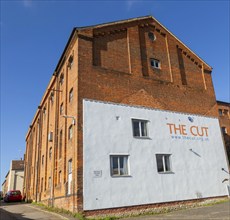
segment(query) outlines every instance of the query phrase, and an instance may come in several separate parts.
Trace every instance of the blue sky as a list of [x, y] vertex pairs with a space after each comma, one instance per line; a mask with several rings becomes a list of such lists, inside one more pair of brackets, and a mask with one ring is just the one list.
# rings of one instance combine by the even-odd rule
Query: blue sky
[[139, 1], [76, 1], [57, 1], [14, 0], [1, 1], [1, 19], [0, 23], [1, 29], [1, 112], [1, 184], [10, 166], [10, 161], [22, 157], [25, 150], [25, 136], [44, 92], [52, 75], [73, 27], [85, 26], [119, 20], [148, 15], [152, 15], [157, 19], [192, 50], [213, 68], [212, 77], [217, 99], [223, 101], [230, 102], [229, 89], [229, 38], [229, 15], [230, 7], [229, 0], [191, 1], [149, 1], [145, 0]]

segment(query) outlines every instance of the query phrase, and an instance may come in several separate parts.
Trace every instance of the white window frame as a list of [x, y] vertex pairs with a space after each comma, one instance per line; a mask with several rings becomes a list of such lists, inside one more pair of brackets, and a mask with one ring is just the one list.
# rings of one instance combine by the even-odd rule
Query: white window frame
[[152, 58], [150, 60], [150, 64], [152, 68], [161, 69], [161, 62], [159, 60]]
[[[149, 120], [148, 122], [148, 120], [138, 119], [132, 119], [132, 123], [133, 137], [138, 138], [149, 138], [148, 125]], [[139, 128], [139, 135], [135, 135], [134, 127], [134, 123], [135, 123], [138, 122]], [[143, 128], [142, 130], [142, 123], [144, 123], [144, 126], [146, 130], [146, 132], [142, 132]], [[143, 133], [146, 133], [146, 135], [143, 135]]]
[[[130, 176], [129, 161], [129, 155], [127, 154], [114, 154], [110, 155], [110, 164], [111, 176], [114, 177], [119, 177]], [[118, 166], [118, 173], [116, 174], [114, 174], [114, 169], [113, 162], [116, 157], [118, 158], [118, 162], [117, 160]], [[121, 163], [121, 159], [123, 159], [123, 167], [122, 169], [120, 165]], [[126, 162], [126, 168], [125, 168], [124, 167], [124, 163]], [[125, 173], [124, 172], [123, 174], [124, 170], [125, 169]], [[125, 158], [127, 159], [124, 159]], [[123, 168], [123, 171], [122, 170]]]
[[[172, 173], [171, 158], [171, 154], [156, 154], [156, 160], [157, 169], [158, 173]], [[159, 171], [158, 159], [157, 158], [160, 157], [161, 157], [163, 166], [163, 171]], [[169, 170], [167, 170], [166, 165], [166, 160], [167, 162], [166, 158], [168, 158], [168, 164]]]

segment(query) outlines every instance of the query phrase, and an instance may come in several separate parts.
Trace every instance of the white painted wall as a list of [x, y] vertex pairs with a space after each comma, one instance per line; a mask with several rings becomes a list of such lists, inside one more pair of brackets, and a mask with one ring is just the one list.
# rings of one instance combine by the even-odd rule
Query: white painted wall
[[[220, 130], [218, 119], [172, 112], [115, 104], [84, 100], [83, 143], [83, 182], [84, 210], [90, 210], [137, 205], [182, 200], [195, 199], [199, 197], [211, 197], [227, 195], [227, 182], [221, 183], [224, 179], [230, 176], [221, 169], [228, 170], [227, 162]], [[110, 170], [110, 154], [129, 154], [130, 177], [111, 177]], [[133, 137], [131, 118], [148, 120], [149, 139], [138, 139]], [[167, 174], [161, 174], [157, 172], [156, 153], [164, 153], [171, 154], [171, 163], [173, 173]], [[185, 125], [187, 135], [183, 136], [190, 138], [195, 138], [195, 140], [187, 139], [177, 139], [173, 138], [167, 123], [181, 124]], [[190, 126], [208, 127], [208, 139], [201, 141], [191, 134], [189, 130]], [[188, 121], [189, 116], [193, 118], [194, 122]], [[119, 115], [119, 120], [115, 117]]]
[[16, 170], [10, 170], [9, 177], [8, 187], [8, 191], [11, 190], [21, 190], [19, 191], [23, 192], [23, 185], [24, 175], [24, 171]]

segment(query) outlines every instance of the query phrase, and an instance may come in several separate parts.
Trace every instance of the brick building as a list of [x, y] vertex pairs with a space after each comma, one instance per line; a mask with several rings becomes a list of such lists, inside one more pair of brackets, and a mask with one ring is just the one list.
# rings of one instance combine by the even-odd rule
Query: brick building
[[[25, 163], [26, 167], [24, 189], [28, 200], [42, 201], [47, 204], [75, 211], [88, 211], [150, 204], [222, 196], [227, 196], [226, 183], [221, 182], [227, 175], [220, 168], [228, 169], [221, 135], [217, 120], [218, 114], [216, 100], [211, 76], [212, 68], [154, 18], [148, 16], [138, 18], [80, 28], [74, 28], [45, 92], [26, 136], [26, 152]], [[184, 156], [178, 139], [186, 139]], [[177, 163], [172, 162], [174, 155], [180, 155]], [[153, 174], [146, 168], [145, 160], [150, 165], [149, 169], [154, 170]], [[218, 164], [217, 168], [210, 175], [210, 168]], [[203, 169], [190, 167], [191, 163], [197, 166], [203, 166]], [[201, 181], [201, 186], [194, 184], [194, 180]], [[151, 192], [151, 183], [158, 187]], [[180, 169], [181, 165], [187, 168], [186, 172]], [[210, 162], [206, 164], [200, 158], [204, 158]], [[195, 149], [198, 145], [204, 152]], [[215, 133], [215, 139], [210, 135]], [[216, 159], [210, 153], [215, 153]], [[193, 139], [197, 144], [192, 144]], [[155, 146], [161, 145], [162, 149]], [[186, 129], [190, 128], [190, 133]], [[149, 182], [153, 179], [154, 183]]]
[[229, 163], [230, 165], [230, 103], [219, 101], [217, 101], [218, 107], [219, 118], [221, 130], [224, 138], [226, 150], [227, 152]]

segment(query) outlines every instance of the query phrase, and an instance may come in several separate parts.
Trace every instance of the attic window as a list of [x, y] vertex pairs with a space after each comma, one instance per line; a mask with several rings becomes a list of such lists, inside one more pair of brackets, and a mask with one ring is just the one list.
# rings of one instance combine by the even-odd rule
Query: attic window
[[158, 69], [162, 68], [161, 67], [160, 61], [152, 58], [153, 59], [150, 59], [151, 66], [154, 68]]
[[148, 36], [151, 41], [155, 41], [156, 39], [156, 37], [153, 32], [148, 32]]

